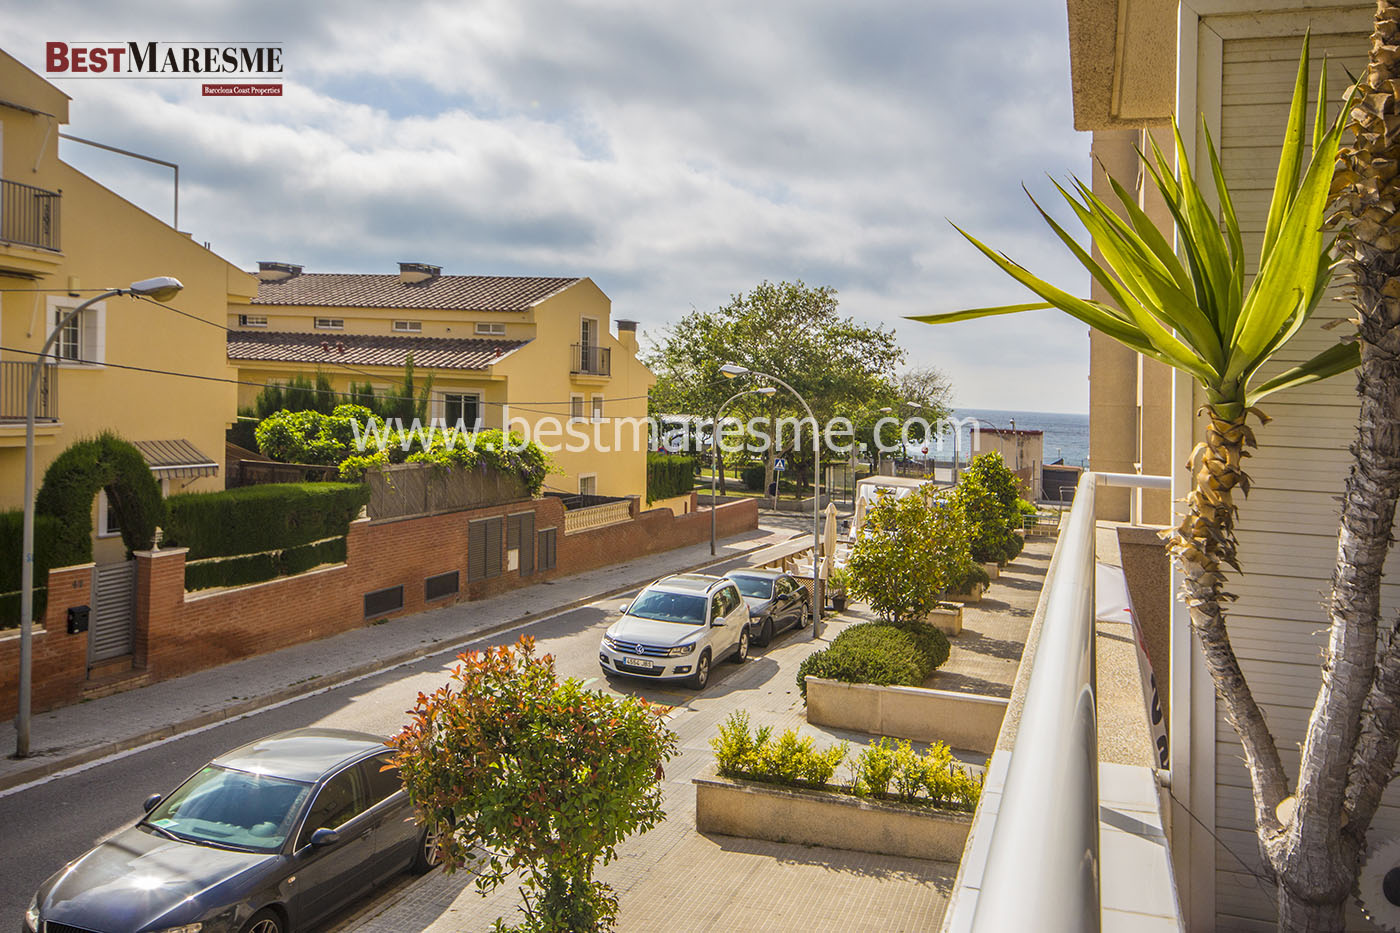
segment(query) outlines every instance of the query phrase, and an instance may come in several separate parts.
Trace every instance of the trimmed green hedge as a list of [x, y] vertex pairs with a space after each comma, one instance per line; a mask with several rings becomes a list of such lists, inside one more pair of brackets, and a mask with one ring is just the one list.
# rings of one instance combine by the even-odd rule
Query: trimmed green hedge
[[345, 536], [349, 524], [369, 501], [370, 489], [362, 484], [330, 483], [262, 484], [211, 493], [195, 493], [172, 496], [167, 500], [168, 518], [165, 530], [165, 545], [189, 548], [188, 559], [256, 554], [265, 551], [293, 548], [326, 538]]
[[870, 622], [850, 627], [839, 634], [826, 649], [811, 654], [801, 663], [797, 676], [798, 689], [805, 700], [806, 693], [805, 679], [808, 675], [852, 683], [887, 685], [922, 686], [929, 676], [949, 658], [950, 646], [946, 636], [936, 628], [923, 622]]
[[741, 479], [747, 489], [751, 491], [765, 491], [764, 481], [766, 469], [763, 463], [744, 467], [741, 472]]
[[304, 572], [322, 564], [339, 563], [346, 559], [347, 544], [345, 536], [273, 552], [216, 560], [206, 563], [186, 564], [185, 588], [190, 591], [210, 588], [246, 585]]
[[647, 456], [647, 503], [688, 494], [694, 489], [696, 459], [689, 456], [649, 452]]
[[[20, 602], [22, 546], [22, 509], [0, 512], [0, 630], [20, 625]], [[55, 544], [59, 537], [59, 526], [57, 520], [48, 515], [35, 515], [35, 552], [33, 610], [33, 618], [37, 621], [42, 619], [46, 604], [48, 570], [55, 566], [65, 566], [86, 561], [73, 561], [54, 563]]]
[[92, 561], [92, 503], [99, 490], [106, 488], [109, 501], [118, 518], [124, 543], [128, 551], [151, 548], [156, 527], [162, 524], [165, 512], [159, 485], [139, 450], [113, 433], [107, 432], [92, 439], [78, 441], [61, 453], [49, 466], [35, 500], [35, 513], [56, 518], [58, 530], [49, 566], [65, 566]]

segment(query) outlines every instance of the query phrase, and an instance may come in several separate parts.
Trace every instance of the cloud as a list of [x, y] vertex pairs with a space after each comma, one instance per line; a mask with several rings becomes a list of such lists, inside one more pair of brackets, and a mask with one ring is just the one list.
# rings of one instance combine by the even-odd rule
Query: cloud
[[[693, 307], [708, 309], [765, 278], [834, 284], [848, 313], [896, 326], [914, 362], [947, 370], [963, 405], [1072, 411], [1086, 408], [1087, 342], [1081, 325], [1047, 314], [932, 328], [903, 320], [904, 315], [1021, 300], [1024, 294], [959, 237], [948, 217], [1064, 287], [1083, 293], [1087, 284], [1027, 204], [1020, 184], [1046, 198], [1045, 176], [1087, 168], [1088, 137], [1072, 132], [1064, 9], [1032, 0], [939, 2], [661, 4], [613, 0], [585, 5], [506, 0], [470, 4], [344, 2], [331, 7], [254, 2], [205, 4], [185, 9], [141, 0], [113, 10], [59, 2], [37, 7], [6, 2], [7, 50], [38, 70], [48, 39], [267, 39], [285, 43], [286, 96], [251, 100], [199, 97], [197, 82], [81, 80], [55, 82], [74, 97], [69, 131], [181, 163], [181, 226], [240, 266], [278, 258], [326, 271], [390, 271], [397, 260], [431, 260], [454, 272], [591, 275], [614, 301], [614, 312], [655, 332]], [[159, 169], [63, 143], [63, 157], [153, 212], [168, 217], [169, 179]]]

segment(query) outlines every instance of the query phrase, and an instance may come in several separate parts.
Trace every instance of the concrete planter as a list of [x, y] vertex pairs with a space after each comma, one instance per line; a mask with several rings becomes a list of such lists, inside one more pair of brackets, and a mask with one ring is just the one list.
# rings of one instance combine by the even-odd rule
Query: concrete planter
[[946, 635], [955, 636], [962, 632], [962, 623], [963, 607], [960, 603], [952, 602], [943, 602], [926, 613], [922, 621], [937, 628]]
[[985, 591], [986, 585], [979, 583], [973, 583], [967, 591], [959, 592], [950, 592], [945, 595], [945, 599], [950, 602], [962, 604], [975, 604], [981, 601]]
[[1000, 571], [1000, 566], [996, 563], [986, 563], [981, 566], [987, 574], [990, 580], [994, 580], [998, 579]]
[[994, 749], [1008, 703], [1007, 699], [917, 687], [856, 684], [809, 676], [807, 680], [807, 722], [817, 725], [922, 742], [944, 741], [952, 747], [990, 754]]
[[971, 815], [828, 792], [725, 778], [712, 773], [692, 780], [696, 788], [696, 822], [699, 832], [925, 859], [957, 862], [961, 858], [971, 824]]

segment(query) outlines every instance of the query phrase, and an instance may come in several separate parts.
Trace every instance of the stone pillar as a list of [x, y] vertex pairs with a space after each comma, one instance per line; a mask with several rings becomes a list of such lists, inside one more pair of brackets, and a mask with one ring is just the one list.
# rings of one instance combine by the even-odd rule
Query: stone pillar
[[136, 669], [144, 669], [159, 677], [161, 639], [179, 624], [180, 610], [184, 604], [186, 548], [172, 548], [153, 551], [136, 551], [133, 556], [137, 563], [136, 601], [133, 638], [133, 664]]

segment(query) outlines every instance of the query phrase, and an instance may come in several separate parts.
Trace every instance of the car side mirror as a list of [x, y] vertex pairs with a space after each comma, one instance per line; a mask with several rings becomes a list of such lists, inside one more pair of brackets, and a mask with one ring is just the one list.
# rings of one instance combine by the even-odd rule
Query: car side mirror
[[724, 627], [726, 623], [724, 621], [722, 617], [714, 618], [711, 623], [713, 627]]
[[337, 844], [340, 839], [339, 833], [333, 829], [323, 827], [314, 831], [310, 839], [310, 845], [314, 847], [322, 847]]
[[625, 615], [630, 607], [630, 602], [623, 602], [619, 607], [619, 612]]
[[153, 811], [158, 804], [162, 801], [163, 797], [160, 793], [156, 793], [147, 797], [143, 803], [143, 811], [148, 814]]

